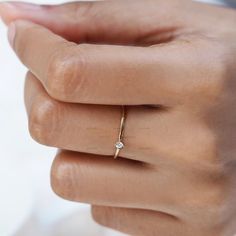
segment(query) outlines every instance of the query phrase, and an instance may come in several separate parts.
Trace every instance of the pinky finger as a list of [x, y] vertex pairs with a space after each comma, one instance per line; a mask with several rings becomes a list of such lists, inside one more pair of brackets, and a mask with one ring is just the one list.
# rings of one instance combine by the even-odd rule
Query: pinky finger
[[209, 232], [212, 230], [200, 230], [199, 228], [192, 226], [186, 224], [182, 221], [173, 216], [164, 213], [153, 211], [136, 209], [120, 208], [109, 207], [99, 206], [92, 206], [92, 215], [95, 221], [99, 224], [104, 226], [121, 232], [129, 235], [144, 236], [155, 236], [159, 235], [166, 236], [174, 236], [178, 235], [187, 236], [210, 236], [217, 235], [216, 232]]

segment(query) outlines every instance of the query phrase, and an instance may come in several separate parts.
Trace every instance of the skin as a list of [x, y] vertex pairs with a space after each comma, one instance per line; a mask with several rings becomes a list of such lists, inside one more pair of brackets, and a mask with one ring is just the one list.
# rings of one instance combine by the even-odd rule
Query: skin
[[[64, 199], [92, 204], [92, 216], [98, 223], [131, 235], [150, 236], [154, 235], [173, 236], [232, 236], [236, 230], [236, 98], [235, 94], [236, 78], [236, 66], [235, 62], [236, 50], [236, 14], [235, 10], [182, 0], [145, 0], [125, 0], [86, 3], [71, 3], [52, 7], [21, 4], [0, 4], [0, 11], [4, 20], [9, 26], [9, 40], [18, 57], [29, 70], [26, 77], [25, 90], [25, 100], [29, 121], [29, 129], [33, 138], [39, 143], [60, 148], [52, 167], [51, 181], [53, 190]], [[124, 136], [125, 147], [117, 160], [112, 159], [115, 151], [114, 144], [117, 140], [121, 115], [120, 105], [126, 105], [127, 113]]]

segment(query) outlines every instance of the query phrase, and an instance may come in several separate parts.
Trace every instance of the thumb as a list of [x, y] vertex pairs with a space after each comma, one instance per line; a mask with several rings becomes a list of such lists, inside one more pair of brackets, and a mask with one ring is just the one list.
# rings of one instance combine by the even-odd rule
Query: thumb
[[79, 30], [77, 28], [75, 31], [75, 19], [73, 20], [66, 16], [69, 12], [69, 9], [72, 15], [74, 10], [72, 4], [54, 6], [50, 5], [39, 5], [27, 3], [17, 2], [5, 2], [0, 4], [0, 15], [5, 24], [8, 25], [12, 22], [21, 19], [32, 21], [45, 27], [51, 30], [55, 33], [64, 37], [69, 40], [78, 40], [81, 38], [79, 34]]
[[[133, 1], [121, 0], [119, 1], [105, 1], [83, 2], [75, 2], [52, 6], [46, 5], [39, 5], [15, 2], [8, 2], [0, 3], [0, 14], [6, 24], [18, 19], [23, 19], [32, 21], [37, 24], [43, 25], [55, 33], [71, 41], [79, 43], [83, 42], [96, 43], [133, 44], [142, 44], [164, 42], [170, 39], [170, 35], [178, 35], [178, 33], [173, 32], [180, 28], [176, 21], [179, 25], [180, 20], [176, 20], [180, 14], [170, 11], [170, 5], [161, 0], [153, 1]], [[169, 14], [162, 14], [167, 11]], [[165, 40], [166, 36], [169, 39]]]

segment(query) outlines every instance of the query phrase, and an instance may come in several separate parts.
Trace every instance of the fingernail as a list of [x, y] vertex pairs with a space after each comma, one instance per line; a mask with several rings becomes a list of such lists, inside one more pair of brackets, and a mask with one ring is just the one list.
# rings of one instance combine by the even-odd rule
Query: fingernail
[[42, 8], [42, 6], [33, 4], [26, 3], [12, 2], [2, 2], [4, 3], [0, 3], [0, 15], [3, 21], [7, 24], [8, 24], [13, 20], [18, 17], [21, 13], [22, 12], [38, 10]]
[[9, 24], [9, 20], [11, 17], [11, 16], [15, 14], [15, 9], [16, 8], [12, 7], [12, 4], [6, 3], [1, 3], [0, 6], [0, 15], [3, 21], [7, 24]]
[[1, 6], [9, 8], [13, 8], [25, 10], [37, 10], [41, 8], [41, 6], [39, 5], [34, 4], [30, 3], [18, 2], [2, 2], [4, 3], [0, 3], [0, 7]]
[[14, 42], [16, 31], [16, 26], [14, 22], [10, 24], [8, 30], [8, 38], [9, 42], [13, 49], [14, 47]]

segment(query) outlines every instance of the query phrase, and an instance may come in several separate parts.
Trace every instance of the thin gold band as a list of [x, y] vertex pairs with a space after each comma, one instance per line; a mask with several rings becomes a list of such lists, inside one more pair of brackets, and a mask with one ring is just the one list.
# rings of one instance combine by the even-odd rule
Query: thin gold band
[[116, 144], [115, 143], [116, 151], [114, 157], [115, 160], [118, 157], [121, 150], [122, 149], [124, 148], [124, 143], [122, 141], [123, 136], [124, 132], [124, 128], [126, 119], [126, 111], [125, 106], [122, 106], [122, 113], [120, 125], [118, 140]]

